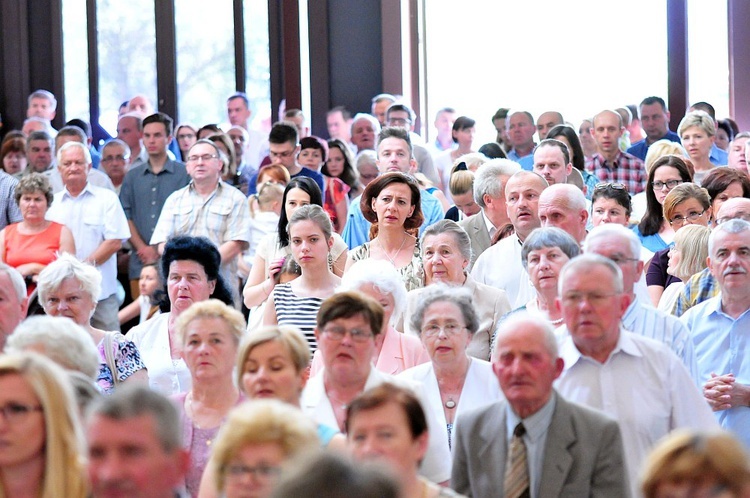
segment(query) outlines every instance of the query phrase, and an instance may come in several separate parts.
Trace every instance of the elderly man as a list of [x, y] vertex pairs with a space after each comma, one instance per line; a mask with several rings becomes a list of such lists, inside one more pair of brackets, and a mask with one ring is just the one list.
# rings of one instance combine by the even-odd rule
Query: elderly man
[[720, 289], [719, 295], [689, 309], [681, 319], [690, 329], [696, 349], [701, 381], [705, 381], [703, 392], [723, 428], [734, 432], [746, 446], [750, 444], [750, 434], [748, 430], [750, 419], [750, 348], [746, 339], [750, 326], [750, 234], [750, 223], [741, 219], [734, 219], [719, 224], [710, 235], [708, 266]]
[[256, 174], [258, 168], [250, 166], [245, 159], [245, 153], [249, 145], [250, 135], [246, 129], [238, 125], [232, 125], [227, 132], [227, 133], [233, 144], [235, 155], [238, 161], [237, 170], [237, 174], [239, 178], [239, 182], [238, 186], [243, 193], [247, 195], [251, 178]]
[[515, 163], [506, 159], [495, 159], [480, 166], [476, 171], [473, 186], [473, 196], [475, 201], [480, 208], [480, 212], [460, 221], [459, 225], [467, 232], [471, 241], [472, 251], [472, 259], [471, 264], [473, 265], [481, 254], [491, 246], [491, 241], [497, 231], [503, 229], [510, 221], [507, 210], [504, 193], [505, 184], [511, 176], [520, 171], [520, 167]]
[[11, 335], [20, 322], [26, 318], [28, 308], [27, 289], [24, 281], [24, 277], [14, 268], [0, 262], [0, 353], [4, 349], [7, 338]]
[[528, 111], [519, 111], [511, 114], [508, 119], [506, 124], [508, 137], [513, 148], [508, 151], [508, 159], [512, 160], [519, 163], [524, 170], [531, 170], [533, 165], [533, 153], [535, 145], [533, 137], [536, 130], [533, 117]]
[[358, 153], [367, 150], [374, 150], [377, 136], [381, 130], [381, 126], [377, 119], [369, 114], [360, 113], [354, 116], [351, 125], [351, 142], [354, 148], [354, 152]]
[[562, 114], [556, 111], [548, 111], [541, 114], [537, 119], [536, 125], [538, 137], [540, 141], [545, 141], [550, 130], [556, 126], [565, 124]]
[[680, 359], [662, 343], [625, 331], [621, 325], [621, 320], [630, 303], [630, 297], [623, 292], [622, 271], [612, 260], [593, 254], [584, 254], [571, 260], [563, 267], [559, 279], [560, 295], [556, 304], [561, 309], [568, 334], [561, 338], [561, 353], [565, 366], [556, 386], [561, 395], [570, 400], [604, 411], [619, 422], [623, 438], [627, 467], [635, 497], [639, 473], [646, 456], [657, 441], [675, 429], [682, 427], [707, 430], [718, 426], [701, 394]]
[[566, 400], [553, 389], [553, 382], [562, 372], [563, 364], [551, 326], [543, 320], [519, 313], [502, 324], [497, 333], [492, 365], [506, 399], [464, 414], [456, 430], [451, 485], [456, 491], [467, 496], [532, 497], [546, 498], [595, 496], [628, 497], [628, 481], [625, 469], [622, 438], [617, 423], [602, 413]]
[[181, 419], [175, 407], [168, 399], [146, 387], [138, 385], [130, 386], [125, 385], [110, 396], [97, 400], [89, 412], [86, 423], [86, 439], [88, 447], [88, 472], [93, 498], [108, 498], [116, 496], [127, 496], [133, 498], [175, 498], [190, 467], [189, 450], [183, 449]]
[[566, 144], [558, 140], [552, 139], [543, 139], [533, 152], [533, 171], [545, 178], [549, 185], [560, 184], [565, 184], [573, 168], [570, 158], [570, 153]]
[[740, 170], [746, 173], [748, 172], [748, 165], [746, 155], [747, 144], [750, 143], [750, 132], [741, 132], [736, 135], [729, 145], [728, 160], [727, 166]]
[[47, 219], [65, 225], [72, 231], [76, 249], [76, 257], [97, 267], [102, 276], [101, 292], [90, 325], [103, 330], [119, 330], [118, 313], [116, 252], [122, 247], [122, 242], [131, 236], [127, 221], [118, 197], [113, 191], [93, 185], [88, 181], [88, 175], [91, 168], [91, 159], [86, 145], [77, 141], [73, 141], [64, 144], [57, 153], [57, 162], [64, 189], [54, 195], [54, 200], [47, 213]]
[[108, 141], [103, 147], [101, 153], [101, 164], [102, 168], [114, 186], [116, 193], [120, 193], [127, 170], [130, 154], [130, 150], [126, 143], [121, 140], [115, 138]]
[[[60, 129], [54, 140], [55, 146], [55, 153], [57, 153], [64, 144], [73, 141], [84, 144], [89, 150], [88, 140], [84, 131], [76, 126], [66, 126]], [[105, 173], [93, 167], [93, 158], [92, 161], [92, 166], [89, 170], [88, 176], [88, 180], [92, 185], [108, 189], [114, 192], [115, 188], [112, 182]], [[63, 181], [61, 177], [59, 169], [53, 167], [49, 172], [49, 179], [54, 194], [63, 191]]]
[[33, 131], [26, 139], [26, 144], [27, 166], [22, 175], [26, 175], [32, 172], [49, 174], [53, 169], [53, 156], [54, 142], [52, 137], [46, 131]]
[[147, 161], [147, 153], [141, 142], [143, 129], [142, 120], [143, 116], [135, 113], [127, 113], [119, 117], [117, 125], [117, 138], [125, 142], [131, 150], [131, 153], [129, 165], [135, 165], [141, 162]]
[[55, 96], [50, 92], [42, 88], [31, 93], [28, 98], [27, 117], [39, 117], [51, 122], [54, 118], [56, 114], [56, 110], [57, 102]]
[[538, 215], [542, 226], [555, 226], [567, 232], [578, 242], [582, 243], [586, 236], [586, 229], [588, 218], [586, 199], [581, 190], [572, 184], [555, 184], [544, 190], [540, 196], [538, 203]]
[[472, 270], [472, 277], [478, 282], [505, 290], [511, 305], [514, 309], [527, 303], [535, 294], [535, 290], [521, 261], [521, 252], [523, 241], [534, 229], [540, 226], [537, 214], [539, 196], [548, 186], [547, 182], [537, 174], [529, 171], [517, 171], [505, 184], [505, 198], [507, 212], [515, 232], [489, 248], [478, 258]]

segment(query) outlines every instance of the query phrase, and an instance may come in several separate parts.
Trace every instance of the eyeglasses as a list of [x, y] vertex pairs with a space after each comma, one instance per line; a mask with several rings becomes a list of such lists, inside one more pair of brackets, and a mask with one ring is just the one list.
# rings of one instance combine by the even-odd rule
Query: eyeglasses
[[272, 158], [288, 158], [292, 156], [294, 154], [295, 150], [293, 150], [295, 149], [287, 151], [281, 152], [269, 151], [269, 156]]
[[352, 329], [348, 330], [342, 327], [333, 327], [322, 330], [331, 341], [339, 342], [342, 341], [347, 333], [349, 334], [354, 342], [364, 343], [374, 336], [371, 332], [358, 329]]
[[205, 154], [201, 155], [192, 155], [187, 157], [187, 161], [189, 162], [193, 162], [194, 163], [199, 161], [206, 162], [210, 161], [212, 159], [217, 159], [220, 157], [216, 154]]
[[229, 476], [236, 479], [252, 476], [255, 479], [269, 479], [278, 475], [279, 475], [281, 469], [279, 467], [266, 465], [259, 465], [254, 467], [238, 464], [227, 466], [226, 471]]
[[429, 324], [422, 329], [421, 333], [426, 337], [433, 337], [438, 336], [441, 332], [447, 336], [454, 336], [458, 334], [466, 328], [465, 326], [462, 326], [457, 323], [452, 322], [441, 326], [435, 323]]
[[684, 181], [680, 180], [668, 180], [667, 182], [657, 181], [652, 182], [652, 186], [654, 190], [662, 190], [665, 186], [671, 190]]
[[118, 161], [125, 162], [129, 157], [130, 156], [120, 155], [115, 155], [113, 156], [106, 156], [101, 158], [101, 162], [105, 162], [106, 163], [111, 162], [116, 160]]
[[679, 224], [677, 225], [682, 225], [688, 222], [694, 222], [698, 220], [705, 212], [705, 210], [700, 212], [691, 212], [685, 217], [680, 216], [676, 216], [669, 221], [670, 225]]
[[630, 262], [636, 262], [641, 261], [637, 258], [631, 258], [615, 256], [616, 257], [609, 257], [608, 259], [614, 263], [618, 265], [625, 264], [623, 263]]
[[624, 184], [620, 183], [598, 183], [594, 188], [595, 191], [608, 189], [623, 190], [627, 191], [627, 187]]
[[17, 403], [8, 403], [0, 408], [0, 412], [7, 423], [12, 424], [17, 423], [24, 419], [29, 413], [36, 411], [42, 411], [42, 407], [40, 406], [25, 405]]
[[586, 293], [582, 292], [571, 292], [563, 295], [562, 300], [565, 305], [573, 306], [577, 306], [585, 300], [592, 305], [600, 305], [610, 298], [617, 295], [616, 293], [612, 293], [590, 292]]
[[410, 119], [402, 118], [390, 118], [388, 121], [388, 125], [391, 126], [404, 126], [412, 123]]

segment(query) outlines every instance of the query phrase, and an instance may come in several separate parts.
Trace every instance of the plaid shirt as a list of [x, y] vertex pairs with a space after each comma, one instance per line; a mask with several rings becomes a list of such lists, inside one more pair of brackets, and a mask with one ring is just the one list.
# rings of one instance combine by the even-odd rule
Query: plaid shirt
[[622, 183], [626, 186], [630, 194], [634, 195], [645, 190], [648, 175], [645, 170], [644, 163], [636, 157], [621, 151], [612, 163], [606, 161], [602, 155], [596, 154], [586, 161], [585, 169], [595, 175], [600, 182]]
[[689, 309], [694, 306], [718, 295], [720, 290], [716, 280], [712, 275], [709, 269], [706, 268], [690, 278], [677, 298], [671, 312], [675, 316], [680, 317]]

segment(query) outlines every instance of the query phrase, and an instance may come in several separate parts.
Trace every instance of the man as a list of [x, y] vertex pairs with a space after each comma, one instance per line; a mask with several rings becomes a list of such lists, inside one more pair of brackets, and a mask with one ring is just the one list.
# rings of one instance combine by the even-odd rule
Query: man
[[382, 93], [372, 98], [371, 103], [371, 115], [377, 119], [381, 127], [386, 126], [386, 111], [396, 101], [396, 97], [390, 94]]
[[521, 253], [523, 241], [540, 223], [537, 214], [540, 194], [548, 187], [546, 180], [535, 173], [522, 170], [512, 175], [505, 184], [505, 200], [508, 215], [515, 232], [489, 248], [477, 258], [472, 270], [472, 276], [476, 281], [505, 290], [513, 309], [524, 305], [536, 295], [527, 272], [521, 261]]
[[[18, 204], [15, 199], [15, 190], [19, 180], [8, 174], [3, 170], [0, 169], [0, 231], [8, 225], [22, 221], [23, 217]], [[45, 134], [47, 133], [41, 132], [36, 132]], [[27, 165], [27, 170], [30, 168]]]
[[595, 175], [600, 182], [606, 182], [621, 183], [625, 185], [631, 196], [644, 191], [648, 175], [642, 161], [636, 157], [621, 151], [618, 143], [624, 129], [621, 116], [617, 112], [605, 109], [593, 117], [591, 132], [598, 147], [598, 152], [586, 161], [585, 169]]
[[14, 268], [4, 263], [0, 262], [0, 351], [4, 350], [7, 338], [11, 335], [20, 322], [26, 318], [28, 308], [27, 289], [23, 276]]
[[83, 131], [86, 137], [86, 144], [92, 157], [92, 165], [94, 169], [99, 169], [101, 161], [101, 156], [97, 148], [93, 146], [93, 139], [91, 127], [89, 123], [81, 119], [76, 118], [68, 121], [65, 125], [66, 127], [71, 126], [77, 127]]
[[41, 88], [31, 93], [28, 98], [26, 118], [37, 117], [47, 120], [47, 122], [51, 122], [54, 118], [56, 114], [56, 110], [57, 102], [55, 96], [50, 92]]
[[136, 113], [142, 116], [148, 116], [154, 113], [154, 107], [150, 99], [146, 95], [140, 94], [131, 98], [128, 102], [127, 108], [127, 112], [132, 113]]
[[531, 171], [533, 164], [533, 157], [532, 155], [535, 145], [533, 137], [536, 130], [533, 117], [529, 112], [525, 111], [513, 112], [506, 124], [508, 135], [512, 149], [508, 151], [508, 159], [518, 162], [524, 170]]
[[306, 122], [306, 118], [300, 109], [287, 109], [284, 113], [283, 121], [289, 122], [294, 124], [297, 129], [298, 133], [298, 139], [306, 138], [306, 137], [310, 136], [310, 129]]
[[750, 327], [750, 223], [741, 219], [734, 219], [719, 224], [709, 236], [709, 249], [708, 266], [720, 289], [719, 295], [695, 306], [686, 312], [681, 319], [691, 331], [697, 354], [700, 379], [704, 382], [703, 393], [722, 427], [733, 432], [746, 445], [750, 444], [750, 434], [747, 429], [750, 422], [750, 348], [746, 340]]
[[570, 160], [570, 154], [567, 145], [558, 140], [552, 139], [543, 139], [533, 152], [533, 171], [546, 179], [549, 185], [560, 184], [565, 184], [572, 171], [573, 166]]
[[[712, 145], [709, 157], [710, 162], [716, 166], [722, 166], [727, 164], [728, 160], [728, 156], [727, 152], [721, 149], [714, 143]], [[710, 104], [706, 102], [699, 102], [690, 106], [688, 112], [699, 110], [703, 111], [709, 114], [714, 121], [715, 129], [718, 129], [718, 124], [716, 120], [716, 115], [714, 107]]]
[[641, 121], [639, 116], [638, 108], [632, 104], [628, 104], [624, 107], [626, 107], [630, 113], [631, 118], [630, 120], [630, 124], [627, 128], [628, 133], [631, 144], [635, 143], [644, 139], [643, 132], [641, 125]]
[[599, 412], [566, 400], [553, 389], [553, 381], [559, 377], [564, 367], [551, 326], [547, 322], [524, 313], [510, 318], [500, 326], [496, 338], [496, 350], [492, 360], [492, 366], [506, 399], [464, 414], [456, 427], [451, 485], [457, 492], [467, 496], [484, 497], [526, 496], [543, 498], [596, 496], [628, 497], [628, 480], [624, 465], [623, 444], [617, 422]]
[[435, 119], [434, 124], [437, 134], [435, 139], [430, 148], [434, 156], [440, 152], [454, 149], [457, 145], [452, 136], [452, 128], [456, 118], [456, 110], [450, 107], [445, 107], [438, 110]]
[[24, 119], [24, 121], [21, 130], [24, 136], [28, 137], [32, 133], [36, 131], [43, 131], [47, 133], [52, 137], [56, 136], [56, 131], [51, 125], [49, 121], [43, 118], [35, 116]]
[[[175, 235], [205, 236], [217, 246], [221, 255], [222, 268], [221, 272], [230, 289], [232, 289], [235, 303], [239, 303], [239, 293], [237, 276], [237, 255], [247, 248], [250, 226], [250, 213], [246, 198], [238, 189], [227, 184], [221, 180], [223, 164], [220, 158], [220, 151], [213, 142], [202, 138], [192, 146], [189, 152], [186, 168], [191, 180], [187, 186], [174, 192], [166, 199], [149, 244], [159, 246], [159, 252], [163, 252], [163, 245], [170, 236]], [[296, 130], [288, 125], [284, 125], [292, 130], [296, 135]]]
[[706, 403], [682, 362], [665, 345], [622, 329], [621, 320], [630, 303], [630, 297], [623, 292], [622, 274], [618, 266], [610, 260], [595, 254], [584, 254], [573, 259], [564, 266], [559, 277], [560, 295], [555, 304], [561, 310], [568, 335], [561, 338], [561, 353], [565, 366], [556, 386], [561, 395], [568, 399], [603, 411], [617, 420], [622, 433], [627, 467], [634, 496], [638, 496], [637, 488], [638, 476], [647, 455], [656, 442], [678, 427], [709, 430], [717, 426]]
[[415, 115], [411, 108], [403, 104], [393, 104], [386, 110], [386, 117], [387, 125], [391, 127], [401, 127], [409, 132], [412, 145], [413, 155], [417, 162], [418, 166], [418, 171], [424, 175], [435, 187], [441, 188], [442, 182], [434, 166], [431, 154], [424, 146], [416, 142], [422, 138], [414, 133], [414, 127]]
[[252, 177], [257, 171], [248, 165], [245, 160], [245, 154], [250, 140], [250, 136], [247, 130], [238, 125], [232, 125], [226, 133], [232, 141], [234, 147], [235, 155], [239, 163], [237, 167], [237, 173], [239, 177], [239, 187], [242, 192], [247, 195], [248, 190], [248, 186]]
[[[269, 156], [272, 162], [278, 162], [288, 170], [291, 179], [300, 176], [305, 176], [314, 180], [319, 186], [324, 198], [325, 196], [325, 183], [322, 174], [309, 168], [300, 165], [296, 160], [300, 150], [298, 131], [293, 124], [282, 121], [273, 125], [268, 138], [269, 144]], [[256, 172], [249, 182], [248, 191], [251, 195], [256, 193], [256, 185], [258, 173]]]
[[129, 148], [125, 142], [115, 138], [107, 142], [103, 147], [101, 153], [101, 164], [102, 168], [111, 181], [115, 188], [115, 192], [119, 195], [121, 191], [122, 186], [127, 170], [130, 154]]
[[496, 130], [496, 141], [506, 151], [510, 149], [510, 140], [507, 133], [506, 123], [507, 115], [510, 110], [506, 108], [499, 108], [492, 118], [492, 123]]
[[[317, 326], [314, 333], [324, 368], [309, 380], [302, 393], [300, 404], [302, 411], [318, 423], [330, 427], [341, 428], [346, 407], [341, 405], [343, 399], [346, 404], [359, 394], [385, 382], [389, 382], [411, 390], [420, 400], [423, 406], [430, 406], [422, 398], [424, 391], [419, 383], [398, 378], [376, 370], [371, 360], [376, 347], [376, 339], [383, 321], [383, 310], [377, 301], [359, 292], [339, 292], [322, 302], [317, 317]], [[436, 421], [432, 410], [425, 410], [430, 434], [428, 451], [419, 471], [435, 483], [447, 482], [450, 477], [450, 455], [445, 427]]]
[[249, 125], [252, 112], [249, 107], [249, 97], [243, 92], [238, 92], [231, 95], [227, 100], [227, 112], [229, 121], [232, 126], [239, 126], [247, 130], [249, 137], [244, 154], [244, 161], [246, 165], [250, 170], [254, 171], [258, 170], [264, 158], [268, 156], [268, 137], [258, 131], [250, 129]]
[[141, 162], [145, 162], [149, 159], [147, 153], [143, 147], [141, 141], [143, 128], [141, 115], [133, 113], [127, 113], [119, 118], [117, 125], [117, 138], [126, 143], [130, 149], [131, 153], [129, 166], [134, 166]]
[[699, 382], [698, 371], [693, 344], [687, 329], [678, 319], [655, 308], [648, 303], [643, 301], [636, 295], [635, 285], [642, 278], [644, 263], [640, 258], [641, 244], [634, 232], [620, 225], [610, 223], [599, 225], [589, 233], [583, 245], [584, 253], [597, 254], [609, 259], [619, 267], [622, 273], [623, 285], [623, 293], [629, 297], [630, 303], [622, 318], [622, 325], [624, 329], [639, 335], [664, 343], [681, 359], [695, 381]]
[[586, 236], [586, 229], [588, 218], [588, 213], [585, 196], [579, 188], [570, 184], [558, 184], [552, 185], [541, 193], [538, 203], [538, 214], [541, 225], [545, 227], [554, 226], [562, 229], [572, 236], [577, 242], [582, 243]]
[[181, 162], [174, 161], [168, 158], [167, 147], [172, 138], [173, 120], [164, 113], [155, 113], [143, 119], [143, 129], [144, 145], [148, 153], [148, 161], [132, 168], [125, 176], [120, 194], [120, 198], [131, 234], [129, 241], [132, 248], [128, 270], [131, 294], [134, 299], [140, 295], [138, 282], [143, 265], [156, 263], [159, 258], [157, 247], [150, 242], [166, 200], [173, 193], [187, 185], [190, 181], [185, 165]]
[[353, 119], [351, 127], [351, 140], [352, 144], [356, 149], [354, 152], [358, 153], [365, 150], [374, 150], [376, 137], [381, 132], [381, 125], [372, 115], [359, 113]]
[[511, 176], [520, 170], [519, 166], [515, 163], [506, 159], [495, 159], [483, 164], [476, 170], [473, 185], [473, 196], [475, 201], [480, 208], [480, 212], [460, 221], [459, 225], [466, 231], [470, 238], [472, 250], [472, 265], [482, 253], [491, 246], [491, 241], [497, 231], [503, 229], [510, 221], [507, 210], [504, 193], [505, 184]]
[[[60, 129], [54, 140], [55, 144], [55, 153], [57, 153], [64, 144], [73, 141], [83, 144], [89, 150], [87, 138], [83, 130], [76, 126], [66, 126]], [[114, 192], [115, 188], [112, 182], [105, 173], [92, 167], [88, 173], [88, 181], [95, 186], [108, 189]], [[64, 187], [60, 172], [56, 167], [49, 170], [49, 179], [54, 194], [62, 191]]]
[[173, 403], [147, 386], [136, 385], [130, 386], [126, 385], [119, 388], [112, 395], [98, 399], [90, 409], [86, 422], [86, 440], [88, 447], [88, 473], [93, 498], [108, 498], [118, 496], [126, 496], [134, 498], [173, 498], [180, 496], [176, 490], [182, 485], [190, 467], [189, 451], [183, 448], [181, 419]]
[[127, 221], [117, 195], [111, 190], [92, 185], [88, 179], [91, 161], [86, 144], [76, 141], [64, 143], [57, 153], [58, 170], [65, 189], [54, 195], [54, 200], [47, 213], [47, 219], [66, 225], [72, 231], [76, 249], [76, 257], [97, 267], [102, 276], [101, 289], [95, 312], [91, 320], [91, 326], [104, 330], [119, 330], [118, 313], [116, 252], [122, 247], [122, 242], [130, 237]]
[[26, 144], [27, 166], [22, 175], [26, 175], [32, 172], [41, 173], [49, 173], [53, 168], [53, 163], [52, 156], [54, 144], [52, 137], [46, 131], [34, 131], [26, 138]]
[[326, 120], [327, 128], [330, 139], [337, 139], [348, 145], [351, 141], [351, 131], [352, 117], [350, 112], [343, 106], [337, 106], [327, 111]]
[[538, 137], [540, 142], [546, 139], [549, 132], [555, 126], [564, 124], [564, 120], [562, 114], [556, 111], [548, 111], [541, 114], [537, 119], [536, 125]]
[[[398, 171], [412, 176], [416, 171], [417, 164], [413, 157], [409, 134], [404, 128], [396, 127], [386, 127], [380, 132], [378, 144], [378, 156], [377, 165], [380, 174], [393, 171]], [[370, 224], [363, 216], [360, 204], [361, 196], [352, 200], [349, 208], [347, 221], [342, 236], [350, 250], [368, 241]], [[419, 230], [421, 234], [424, 229], [443, 218], [444, 214], [440, 201], [426, 190], [420, 190], [421, 205], [424, 221]]]
[[680, 137], [668, 128], [671, 115], [667, 109], [665, 101], [661, 98], [656, 96], [646, 97], [640, 104], [639, 111], [641, 125], [646, 134], [645, 139], [635, 142], [626, 152], [644, 161], [650, 145], [659, 140], [665, 139], [674, 142], [680, 143]]
[[729, 146], [728, 161], [727, 165], [732, 168], [740, 170], [746, 173], [748, 172], [746, 153], [746, 148], [747, 144], [750, 140], [750, 132], [741, 132], [735, 136]]

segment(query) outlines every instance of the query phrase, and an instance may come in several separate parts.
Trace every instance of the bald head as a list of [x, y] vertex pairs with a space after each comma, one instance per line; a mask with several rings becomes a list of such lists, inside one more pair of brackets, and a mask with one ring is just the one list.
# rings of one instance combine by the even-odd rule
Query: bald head
[[556, 184], [550, 186], [541, 193], [538, 206], [538, 214], [542, 226], [554, 226], [562, 229], [569, 233], [577, 242], [582, 242], [586, 235], [586, 224], [588, 217], [585, 197], [581, 190], [571, 184]]
[[717, 221], [723, 222], [732, 219], [744, 219], [750, 222], [750, 199], [740, 197], [738, 198], [733, 198], [729, 199], [722, 204], [716, 214]]

